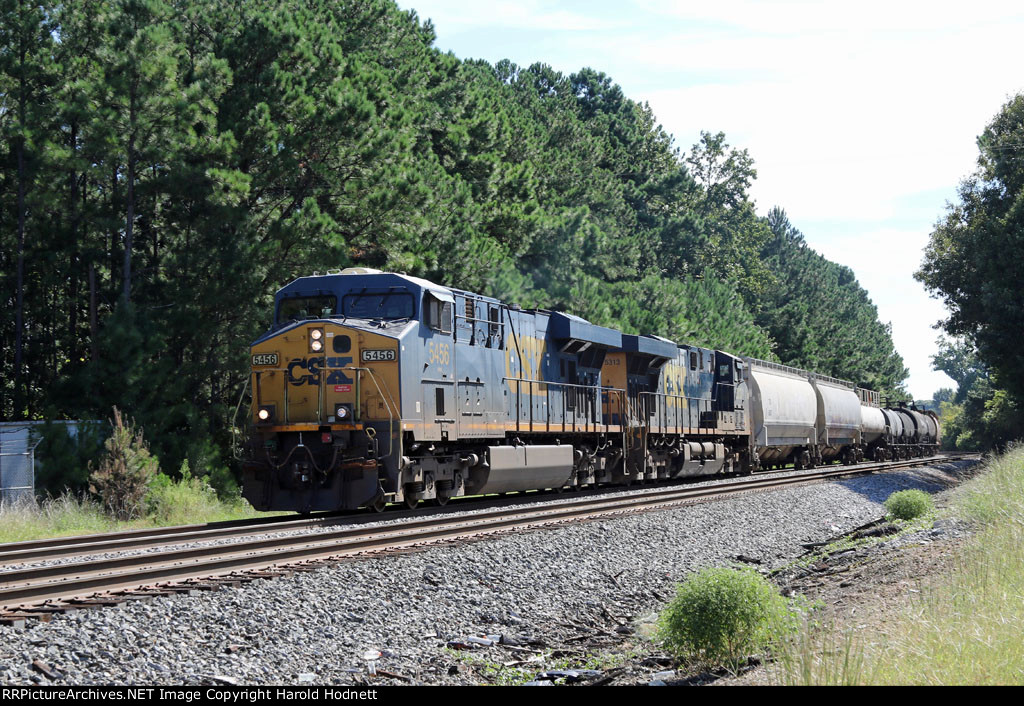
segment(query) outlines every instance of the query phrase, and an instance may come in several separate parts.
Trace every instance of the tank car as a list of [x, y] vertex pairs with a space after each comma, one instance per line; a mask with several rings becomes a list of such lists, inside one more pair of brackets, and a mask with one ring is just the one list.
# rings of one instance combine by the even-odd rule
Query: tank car
[[749, 380], [753, 454], [756, 467], [779, 468], [791, 464], [798, 469], [836, 462], [847, 464], [861, 462], [867, 455], [880, 459], [884, 454], [886, 422], [878, 405], [878, 393], [858, 388], [853, 383], [772, 362], [754, 359], [745, 359], [750, 368]]
[[749, 383], [753, 437], [752, 441], [758, 466], [777, 467], [792, 464], [797, 468], [810, 467], [816, 462], [817, 424], [817, 396], [806, 372], [792, 367], [756, 359], [746, 359], [750, 369]]
[[874, 461], [879, 462], [886, 460], [886, 443], [887, 423], [885, 413], [880, 407], [878, 392], [858, 388], [858, 394], [861, 399], [861, 433], [862, 443], [861, 454]]

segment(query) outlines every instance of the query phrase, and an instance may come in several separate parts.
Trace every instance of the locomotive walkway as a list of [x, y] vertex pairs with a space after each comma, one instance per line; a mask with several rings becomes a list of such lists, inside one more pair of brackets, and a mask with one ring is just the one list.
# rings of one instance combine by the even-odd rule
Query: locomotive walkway
[[[732, 496], [965, 458], [960, 455], [945, 455], [904, 461], [827, 467], [802, 471], [733, 479], [709, 485], [663, 485], [609, 498], [608, 493], [556, 498], [540, 505], [500, 507], [466, 514], [451, 507], [430, 514], [396, 513], [394, 518], [411, 517], [385, 526], [361, 527], [381, 520], [381, 515], [278, 518], [203, 526], [190, 526], [0, 545], [0, 622], [14, 625], [79, 608], [116, 605], [141, 598], [179, 593], [195, 593], [264, 578], [283, 576], [369, 555], [415, 550], [432, 545], [470, 541], [515, 531], [557, 526], [564, 523], [665, 509]], [[82, 560], [34, 566], [24, 564], [50, 557], [80, 557], [98, 555]], [[127, 555], [115, 553], [165, 545], [184, 545], [163, 551]], [[266, 537], [270, 534], [293, 531], [318, 526], [324, 531]], [[232, 543], [188, 545], [226, 538], [243, 538]]]

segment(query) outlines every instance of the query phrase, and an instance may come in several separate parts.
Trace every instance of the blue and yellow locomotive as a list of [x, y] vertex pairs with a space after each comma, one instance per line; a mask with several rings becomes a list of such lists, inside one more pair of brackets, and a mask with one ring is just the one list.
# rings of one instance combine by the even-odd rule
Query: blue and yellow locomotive
[[413, 507], [423, 499], [443, 503], [455, 496], [583, 486], [746, 471], [752, 468], [745, 361], [725, 352], [678, 344], [656, 337], [623, 334], [565, 313], [520, 309], [488, 297], [440, 286], [419, 278], [354, 267], [338, 272], [299, 278], [277, 292], [273, 328], [251, 345], [253, 426], [243, 467], [243, 494], [257, 509], [309, 511], [383, 507], [393, 501]]

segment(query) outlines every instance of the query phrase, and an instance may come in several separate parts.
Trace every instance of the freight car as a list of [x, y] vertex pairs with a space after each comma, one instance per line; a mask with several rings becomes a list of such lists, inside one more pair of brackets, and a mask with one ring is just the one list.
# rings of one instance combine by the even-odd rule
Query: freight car
[[368, 507], [381, 511], [391, 501], [414, 507], [423, 499], [445, 504], [451, 497], [541, 489], [564, 489], [736, 473], [789, 464], [802, 468], [829, 462], [920, 455], [934, 450], [939, 442], [937, 420], [912, 410], [880, 410], [877, 395], [846, 382], [781, 365], [647, 335], [624, 334], [566, 313], [523, 309], [490, 298], [400, 274], [351, 268], [297, 279], [277, 292], [272, 328], [251, 345], [252, 427], [242, 468], [244, 497], [257, 509], [307, 512]]

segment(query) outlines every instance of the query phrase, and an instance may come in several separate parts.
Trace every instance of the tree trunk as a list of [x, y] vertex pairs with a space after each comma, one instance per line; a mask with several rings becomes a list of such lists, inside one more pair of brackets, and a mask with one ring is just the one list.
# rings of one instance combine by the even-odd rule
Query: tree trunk
[[72, 156], [70, 174], [70, 237], [71, 243], [70, 284], [69, 320], [71, 360], [73, 366], [78, 364], [80, 356], [79, 315], [80, 306], [79, 301], [79, 290], [81, 269], [80, 244], [78, 234], [79, 217], [78, 204], [78, 175], [75, 168], [75, 160], [77, 156], [77, 122], [73, 122], [71, 128], [71, 152]]
[[14, 363], [14, 417], [23, 415], [27, 392], [23, 369], [24, 347], [24, 260], [26, 211], [25, 207], [26, 185], [25, 161], [26, 97], [25, 63], [26, 51], [22, 37], [20, 51], [19, 104], [19, 128], [22, 133], [18, 136], [17, 155], [18, 185], [17, 200], [17, 245], [16, 278], [15, 340]]
[[126, 196], [127, 204], [123, 273], [123, 295], [126, 303], [130, 301], [132, 281], [131, 262], [133, 242], [133, 233], [135, 206], [134, 186], [136, 161], [135, 148], [135, 93], [133, 88], [130, 98], [129, 113], [129, 131], [128, 156], [127, 192]]
[[91, 360], [96, 362], [97, 354], [96, 346], [97, 330], [97, 298], [96, 275], [95, 263], [90, 262], [89, 269], [89, 315], [90, 337], [90, 346]]

